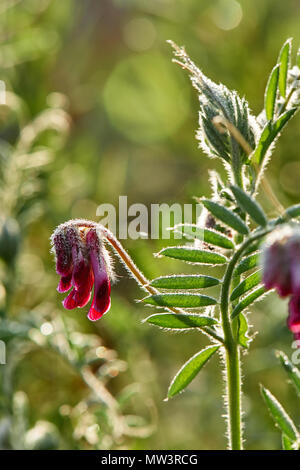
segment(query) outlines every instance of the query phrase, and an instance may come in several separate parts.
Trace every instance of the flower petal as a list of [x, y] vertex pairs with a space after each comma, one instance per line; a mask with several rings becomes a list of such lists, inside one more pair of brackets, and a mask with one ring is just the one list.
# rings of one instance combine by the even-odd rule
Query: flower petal
[[289, 314], [287, 324], [288, 322], [288, 328], [294, 333], [300, 333], [300, 295], [293, 295], [289, 303]]
[[56, 257], [56, 271], [59, 275], [63, 276], [67, 276], [70, 272], [72, 268], [71, 250], [66, 237], [65, 237], [64, 233], [58, 233], [54, 236], [53, 241]]
[[75, 297], [75, 295], [76, 291], [74, 287], [71, 292], [68, 295], [62, 302], [64, 307], [65, 308], [69, 310], [76, 308], [78, 306]]
[[66, 292], [71, 288], [72, 284], [72, 272], [70, 272], [70, 274], [66, 276], [62, 276], [59, 283], [57, 287], [57, 291], [61, 293], [65, 293]]
[[91, 308], [88, 314], [88, 318], [93, 321], [98, 319], [109, 310], [111, 302], [110, 299], [111, 286], [103, 253], [103, 247], [95, 229], [91, 229], [86, 236], [86, 242], [89, 250], [90, 258], [94, 276], [94, 295]]

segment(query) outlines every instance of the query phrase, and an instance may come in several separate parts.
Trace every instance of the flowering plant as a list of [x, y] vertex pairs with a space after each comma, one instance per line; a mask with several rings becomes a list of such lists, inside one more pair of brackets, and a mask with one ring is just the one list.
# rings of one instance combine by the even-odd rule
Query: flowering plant
[[[198, 329], [211, 339], [211, 345], [195, 354], [186, 362], [172, 381], [168, 391], [169, 399], [187, 387], [209, 359], [219, 351], [224, 360], [229, 449], [241, 449], [243, 445], [241, 378], [241, 351], [248, 348], [252, 339], [249, 335], [247, 312], [252, 304], [275, 287], [282, 298], [290, 295], [288, 325], [296, 340], [300, 340], [300, 233], [297, 219], [300, 215], [300, 204], [284, 209], [277, 199], [264, 175], [264, 170], [282, 130], [299, 109], [300, 55], [295, 66], [291, 66], [291, 40], [287, 40], [283, 46], [267, 83], [263, 110], [256, 118], [251, 112], [245, 99], [221, 84], [214, 83], [199, 70], [183, 49], [172, 43], [176, 57], [174, 61], [187, 70], [199, 97], [200, 106], [197, 138], [203, 151], [210, 157], [221, 159], [228, 173], [225, 182], [216, 171], [211, 171], [212, 198], [202, 198], [198, 201], [203, 205], [203, 212], [197, 225], [178, 225], [172, 228], [188, 239], [188, 244], [166, 247], [160, 251], [159, 256], [172, 258], [196, 265], [224, 266], [224, 275], [222, 279], [201, 274], [193, 275], [178, 274], [161, 277], [148, 281], [131, 259], [120, 243], [109, 230], [97, 223], [83, 220], [72, 220], [58, 227], [52, 237], [53, 249], [56, 255], [56, 269], [61, 278], [58, 289], [61, 293], [73, 288], [64, 301], [65, 308], [84, 307], [89, 300], [94, 283], [94, 296], [88, 318], [95, 321], [108, 311], [110, 304], [110, 281], [113, 277], [104, 243], [108, 242], [141, 286], [149, 295], [142, 300], [146, 304], [161, 308], [164, 312], [152, 314], [145, 321], [160, 328], [181, 331]], [[299, 449], [299, 431], [272, 393], [262, 387], [262, 393], [269, 410], [281, 432], [284, 449]], [[256, 199], [260, 185], [278, 213], [277, 217], [270, 219]], [[280, 360], [299, 392], [300, 388], [300, 373], [284, 354], [279, 353]], [[201, 294], [201, 290], [214, 286], [220, 286], [219, 298]]]

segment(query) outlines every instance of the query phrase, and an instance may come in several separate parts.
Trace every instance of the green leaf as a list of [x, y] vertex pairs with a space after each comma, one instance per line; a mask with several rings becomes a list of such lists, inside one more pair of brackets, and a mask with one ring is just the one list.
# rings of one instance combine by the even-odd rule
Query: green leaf
[[286, 214], [287, 214], [289, 218], [295, 218], [300, 216], [300, 204], [297, 204], [292, 206], [287, 209], [286, 210]]
[[230, 297], [230, 300], [233, 301], [250, 290], [261, 282], [261, 270], [258, 270], [249, 276], [240, 283], [233, 291]]
[[265, 293], [266, 293], [266, 291], [264, 287], [259, 287], [253, 291], [248, 295], [242, 299], [234, 309], [231, 315], [231, 318], [235, 318], [238, 315], [246, 308]]
[[179, 289], [183, 290], [188, 289], [196, 289], [205, 288], [218, 285], [220, 282], [220, 280], [214, 277], [202, 275], [173, 275], [171, 276], [166, 276], [157, 278], [151, 281], [150, 285], [155, 288], [168, 289]]
[[196, 354], [186, 362], [176, 375], [172, 381], [168, 390], [167, 398], [170, 398], [182, 391], [196, 376], [205, 364], [210, 358], [219, 348], [221, 346], [210, 346], [205, 349], [201, 351]]
[[236, 199], [238, 204], [241, 208], [243, 210], [259, 225], [265, 227], [267, 224], [267, 218], [263, 210], [259, 204], [249, 195], [245, 193], [242, 189], [236, 186], [231, 186], [231, 189]]
[[274, 115], [276, 98], [277, 94], [277, 90], [279, 77], [279, 70], [280, 66], [277, 64], [273, 69], [269, 77], [269, 79], [266, 87], [265, 98], [265, 105], [266, 117], [268, 121], [273, 119]]
[[257, 252], [250, 255], [245, 258], [243, 258], [236, 268], [234, 272], [234, 275], [239, 275], [255, 267], [257, 267], [260, 261], [261, 252]]
[[279, 352], [278, 356], [283, 367], [287, 373], [291, 381], [295, 387], [299, 395], [300, 395], [300, 373], [299, 369], [292, 364], [289, 360], [287, 356], [282, 352]]
[[253, 242], [244, 252], [244, 256], [248, 255], [253, 254], [253, 253], [258, 251], [262, 242], [262, 240], [260, 239], [258, 240]]
[[287, 209], [283, 215], [275, 219], [272, 219], [271, 222], [275, 225], [279, 225], [293, 218], [296, 218], [300, 216], [300, 204], [296, 204], [292, 206], [291, 206]]
[[249, 328], [248, 324], [247, 319], [241, 312], [237, 319], [239, 323], [238, 326], [238, 342], [242, 347], [246, 348], [250, 347], [249, 346], [250, 339], [247, 334]]
[[244, 235], [246, 235], [250, 232], [247, 226], [239, 216], [231, 211], [225, 207], [211, 200], [201, 199], [202, 204], [217, 218], [227, 225], [231, 227], [238, 232]]
[[285, 450], [294, 450], [293, 445], [293, 441], [288, 438], [285, 434], [282, 434], [282, 449]]
[[223, 234], [214, 230], [210, 229], [197, 227], [197, 225], [189, 224], [176, 225], [173, 230], [181, 233], [189, 238], [198, 239], [212, 245], [228, 249], [234, 249], [234, 243], [230, 238]]
[[280, 52], [278, 61], [280, 65], [279, 77], [279, 81], [278, 84], [280, 93], [283, 98], [287, 97], [286, 96], [287, 77], [290, 59], [291, 49], [291, 38], [284, 43], [284, 44]]
[[174, 329], [178, 329], [201, 328], [207, 326], [211, 326], [217, 323], [217, 320], [212, 317], [203, 316], [195, 314], [178, 314], [164, 313], [162, 314], [155, 314], [148, 317], [144, 321], [149, 323], [163, 328]]
[[278, 135], [289, 120], [293, 116], [297, 109], [298, 108], [292, 108], [281, 115], [275, 122], [271, 123], [270, 121], [266, 123], [261, 135], [258, 143], [252, 155], [251, 160], [260, 167], [266, 154], [271, 145], [275, 140]]
[[169, 257], [189, 262], [196, 263], [213, 265], [226, 263], [228, 261], [225, 256], [211, 251], [198, 249], [193, 247], [187, 246], [177, 246], [175, 247], [169, 247], [164, 249], [160, 251], [158, 255], [166, 256]]
[[157, 294], [144, 298], [143, 302], [150, 305], [170, 307], [192, 308], [196, 308], [211, 305], [215, 305], [217, 302], [217, 300], [209, 296], [197, 294], [177, 293], [167, 293], [165, 294]]
[[282, 406], [278, 401], [271, 393], [269, 390], [261, 386], [261, 392], [264, 399], [267, 405], [269, 411], [272, 417], [276, 424], [280, 429], [292, 442], [296, 441], [298, 437], [298, 433], [296, 428], [293, 422]]

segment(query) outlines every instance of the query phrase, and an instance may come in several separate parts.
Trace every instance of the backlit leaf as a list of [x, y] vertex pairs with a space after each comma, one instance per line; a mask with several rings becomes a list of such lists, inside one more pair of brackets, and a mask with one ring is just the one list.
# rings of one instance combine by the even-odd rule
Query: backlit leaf
[[144, 298], [142, 301], [149, 305], [171, 307], [192, 308], [196, 308], [211, 305], [215, 305], [217, 302], [217, 300], [209, 296], [197, 294], [177, 293], [168, 293], [164, 294], [157, 294]]
[[169, 388], [167, 397], [170, 398], [182, 391], [196, 376], [205, 364], [210, 358], [219, 348], [221, 346], [210, 346], [205, 349], [201, 351], [196, 354], [186, 362], [176, 375], [172, 381]]

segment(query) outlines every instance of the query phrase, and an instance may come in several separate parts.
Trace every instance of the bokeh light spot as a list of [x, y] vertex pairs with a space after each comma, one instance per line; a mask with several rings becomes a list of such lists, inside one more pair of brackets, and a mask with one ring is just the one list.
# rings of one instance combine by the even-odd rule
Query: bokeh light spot
[[141, 17], [137, 17], [132, 19], [125, 24], [123, 31], [123, 38], [125, 43], [131, 50], [139, 52], [148, 50], [152, 47], [155, 41], [156, 36], [156, 32], [155, 28], [153, 24], [149, 19]]
[[285, 192], [295, 195], [300, 195], [300, 187], [299, 183], [300, 175], [300, 162], [293, 161], [295, 162], [289, 162], [285, 164], [281, 170], [279, 180], [281, 185]]
[[46, 322], [42, 324], [40, 329], [41, 333], [45, 336], [48, 336], [52, 334], [53, 332], [53, 327], [51, 323], [47, 322]]
[[158, 53], [144, 53], [129, 57], [118, 64], [109, 77], [104, 90], [104, 103], [112, 124], [129, 139], [143, 144], [162, 140], [173, 134], [184, 121], [188, 112], [189, 93], [180, 80], [173, 64]]
[[213, 20], [217, 26], [221, 29], [226, 31], [231, 30], [237, 27], [240, 23], [242, 19], [243, 15], [243, 11], [240, 3], [235, 0], [218, 0], [218, 1], [212, 10], [212, 16]]

